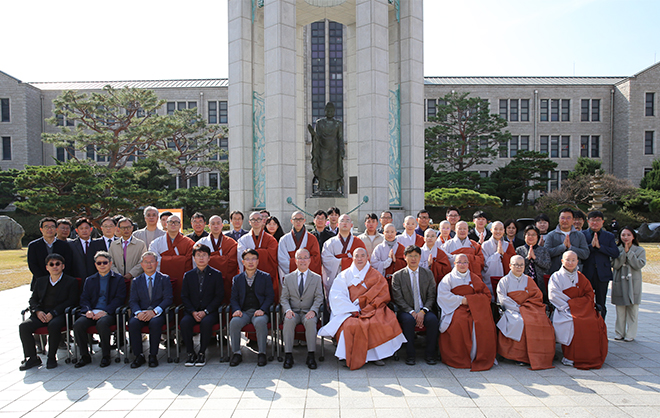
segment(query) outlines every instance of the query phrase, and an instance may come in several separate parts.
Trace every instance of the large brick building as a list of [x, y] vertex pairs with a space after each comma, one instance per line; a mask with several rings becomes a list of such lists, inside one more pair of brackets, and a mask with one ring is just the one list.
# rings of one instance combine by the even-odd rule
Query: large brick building
[[[425, 118], [435, 115], [435, 105], [449, 92], [466, 92], [489, 101], [491, 111], [507, 119], [512, 138], [507, 147], [491, 164], [474, 167], [485, 176], [497, 168], [504, 165], [520, 150], [534, 150], [548, 153], [558, 164], [557, 170], [551, 174], [550, 189], [556, 188], [574, 166], [578, 157], [584, 156], [601, 160], [605, 170], [621, 178], [627, 178], [637, 185], [660, 152], [656, 144], [660, 130], [659, 102], [660, 84], [660, 63], [629, 77], [425, 77]], [[167, 101], [161, 110], [162, 114], [185, 108], [196, 108], [212, 123], [227, 124], [228, 79], [106, 82], [25, 83], [0, 71], [0, 169], [22, 168], [26, 165], [53, 164], [55, 159], [66, 160], [67, 153], [41, 141], [42, 132], [55, 132], [58, 128], [45, 122], [52, 115], [54, 98], [64, 90], [101, 91], [103, 86], [109, 84], [117, 88], [128, 86], [154, 90], [159, 97]], [[219, 173], [209, 173], [198, 179], [192, 179], [188, 185], [220, 187]], [[318, 116], [310, 104], [307, 113], [311, 123]], [[225, 149], [232, 134], [220, 144]], [[93, 152], [81, 157], [98, 158]], [[321, 104], [331, 97], [317, 99]]]

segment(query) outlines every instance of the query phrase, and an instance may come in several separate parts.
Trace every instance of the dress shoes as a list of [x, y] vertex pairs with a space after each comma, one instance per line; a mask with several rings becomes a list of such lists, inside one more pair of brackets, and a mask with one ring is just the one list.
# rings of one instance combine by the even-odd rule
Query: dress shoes
[[48, 358], [46, 366], [47, 369], [53, 369], [57, 367], [58, 367], [57, 359], [55, 358]]
[[144, 364], [147, 363], [143, 354], [140, 354], [140, 355], [136, 357], [134, 361], [132, 362], [130, 367], [133, 369], [138, 368]]
[[284, 361], [283, 368], [288, 369], [292, 368], [294, 363], [294, 361], [292, 353], [285, 353], [285, 357]]
[[416, 364], [416, 361], [414, 357], [408, 357], [407, 359], [406, 357], [405, 364], [411, 366], [412, 366]]
[[242, 355], [240, 354], [233, 354], [230, 361], [230, 367], [235, 367], [239, 365], [242, 361]]
[[311, 370], [317, 369], [317, 365], [314, 352], [308, 352], [308, 357], [307, 355], [306, 363], [309, 369], [313, 369]]
[[74, 367], [76, 368], [80, 368], [86, 366], [86, 365], [91, 363], [91, 357], [88, 355], [83, 355], [76, 363]]
[[103, 368], [108, 367], [111, 363], [110, 357], [108, 356], [103, 356], [100, 363], [100, 367]]
[[159, 364], [157, 357], [158, 356], [153, 355], [150, 355], [148, 365], [153, 368], [158, 366]]
[[427, 365], [435, 365], [437, 364], [437, 360], [433, 357], [427, 357], [425, 360]]
[[32, 368], [36, 366], [40, 366], [42, 363], [41, 357], [37, 356], [33, 356], [35, 357], [31, 357], [23, 362], [19, 368], [20, 371], [25, 371]]
[[384, 361], [379, 359], [380, 360], [373, 361], [373, 364], [377, 366], [385, 366], [385, 362]]
[[260, 367], [266, 366], [267, 362], [267, 359], [266, 354], [260, 353], [258, 355], [258, 361], [257, 365]]

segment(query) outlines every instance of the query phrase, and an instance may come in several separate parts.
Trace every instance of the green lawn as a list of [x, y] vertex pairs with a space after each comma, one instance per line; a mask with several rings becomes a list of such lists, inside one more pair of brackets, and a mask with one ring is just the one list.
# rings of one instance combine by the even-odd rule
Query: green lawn
[[24, 248], [19, 250], [6, 250], [0, 251], [0, 291], [17, 287], [25, 284], [29, 284], [32, 276], [27, 266], [26, 253], [28, 249]]

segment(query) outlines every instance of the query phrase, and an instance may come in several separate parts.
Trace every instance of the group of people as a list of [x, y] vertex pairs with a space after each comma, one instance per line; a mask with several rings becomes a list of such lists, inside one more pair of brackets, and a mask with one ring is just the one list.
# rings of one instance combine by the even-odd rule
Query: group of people
[[[637, 244], [635, 231], [626, 227], [619, 231], [619, 244], [603, 227], [603, 213], [596, 211], [587, 214], [588, 229], [577, 228], [573, 209], [562, 209], [557, 228], [548, 232], [549, 218], [541, 213], [519, 239], [516, 221], [490, 222], [484, 211], [475, 212], [471, 231], [456, 208], [449, 208], [437, 231], [431, 228], [427, 210], [404, 218], [402, 232], [397, 232], [391, 211], [365, 215], [363, 234], [353, 235], [354, 222], [337, 208], [314, 212], [313, 229], [308, 232], [303, 211], [292, 213], [290, 232], [284, 233], [280, 222], [266, 211], [249, 213], [249, 230], [243, 229], [244, 217], [240, 210], [230, 213], [230, 231], [223, 233], [223, 219], [215, 214], [207, 220], [200, 212], [191, 216], [192, 233], [184, 237], [179, 216], [150, 207], [144, 208], [145, 227], [136, 231], [131, 218], [103, 218], [100, 238], [91, 239], [92, 223], [83, 217], [72, 224], [67, 220], [41, 219], [41, 237], [28, 245], [28, 263], [33, 276], [29, 318], [19, 326], [25, 356], [21, 371], [41, 364], [32, 334], [39, 327], [48, 326], [48, 368], [57, 367], [56, 355], [69, 307], [78, 306], [73, 325], [74, 337], [82, 355], [75, 367], [89, 365], [88, 332], [93, 325], [100, 338], [102, 368], [110, 365], [111, 331], [117, 324], [116, 308], [129, 304], [128, 332], [134, 359], [130, 367], [157, 366], [161, 335], [172, 307], [182, 305], [184, 313], [179, 324], [187, 353], [186, 366], [203, 366], [221, 305], [229, 306], [231, 318], [228, 324], [230, 367], [242, 363], [241, 334], [246, 324], [254, 325], [258, 366], [267, 365], [266, 349], [271, 307], [281, 303], [285, 369], [294, 366], [293, 349], [297, 325], [303, 324], [307, 367], [317, 369], [315, 354], [317, 335], [334, 338], [337, 345], [335, 355], [351, 369], [361, 368], [368, 361], [380, 366], [406, 343], [406, 364], [416, 364], [415, 336], [417, 331], [426, 331], [424, 358], [429, 365], [441, 360], [452, 367], [488, 370], [496, 361], [496, 355], [540, 369], [552, 367], [556, 341], [562, 344], [564, 364], [582, 368], [599, 368], [607, 355], [605, 296], [612, 280], [612, 302], [617, 305], [616, 338], [632, 341], [636, 334], [638, 309], [641, 296], [641, 270], [645, 262], [644, 249]], [[149, 329], [149, 359], [143, 355], [142, 332]], [[200, 332], [199, 348], [195, 350], [194, 331]], [[68, 238], [75, 226], [76, 239]]]

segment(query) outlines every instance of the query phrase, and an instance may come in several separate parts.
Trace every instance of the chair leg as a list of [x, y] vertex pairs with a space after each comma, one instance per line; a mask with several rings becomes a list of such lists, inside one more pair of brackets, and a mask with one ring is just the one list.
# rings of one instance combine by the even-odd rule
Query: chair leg
[[[69, 344], [69, 337], [71, 329], [71, 325], [70, 321], [72, 318], [72, 316], [68, 318], [67, 317], [66, 321], [67, 349], [67, 357], [65, 361], [66, 364], [70, 364], [72, 362], [71, 349], [70, 345]], [[76, 359], [78, 354], [77, 351], [77, 347], [75, 344], [75, 339], [74, 342], [75, 357]]]
[[173, 362], [173, 358], [171, 356], [170, 345], [171, 347], [170, 336], [170, 331], [169, 316], [169, 312], [167, 312], [166, 321], [166, 336], [167, 340], [166, 344], [167, 354], [167, 360], [168, 364]]
[[324, 354], [324, 341], [325, 341], [324, 337], [321, 337], [321, 354], [319, 358], [319, 361], [324, 361], [325, 357]]

